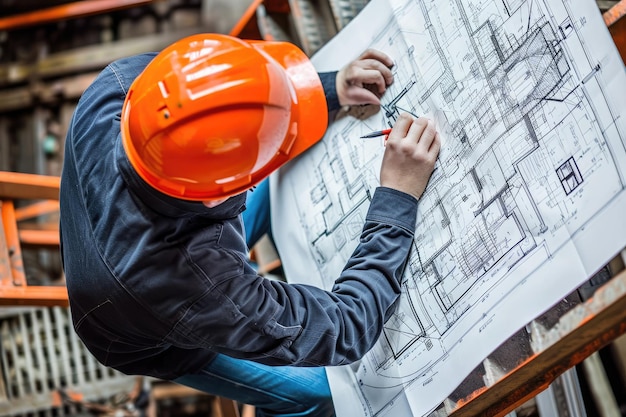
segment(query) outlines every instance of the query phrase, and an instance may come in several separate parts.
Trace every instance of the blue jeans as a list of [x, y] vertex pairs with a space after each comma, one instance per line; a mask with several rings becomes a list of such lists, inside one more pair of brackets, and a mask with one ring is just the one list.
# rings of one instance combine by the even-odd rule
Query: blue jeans
[[178, 377], [175, 382], [212, 394], [256, 406], [256, 417], [334, 417], [334, 409], [324, 367], [307, 368], [287, 366], [273, 367], [239, 359], [235, 359], [225, 355], [218, 355], [212, 362], [199, 372]]
[[[299, 367], [285, 366], [273, 367], [220, 354], [209, 364], [197, 373], [185, 375], [173, 381], [212, 394], [256, 406], [256, 417], [331, 417], [335, 415], [332, 398], [324, 367]], [[266, 233], [270, 233], [269, 180], [266, 179], [248, 194], [246, 211], [242, 214], [249, 248]]]
[[246, 209], [242, 215], [246, 233], [246, 241], [250, 249], [266, 233], [271, 236], [270, 207], [269, 179], [265, 179], [252, 190], [248, 191], [246, 202]]

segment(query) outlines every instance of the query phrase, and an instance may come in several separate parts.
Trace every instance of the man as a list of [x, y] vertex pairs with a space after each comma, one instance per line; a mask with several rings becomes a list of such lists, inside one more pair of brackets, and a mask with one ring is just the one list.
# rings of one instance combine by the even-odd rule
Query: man
[[389, 136], [381, 170], [381, 185], [374, 194], [359, 245], [331, 292], [304, 285], [295, 285], [264, 279], [249, 265], [242, 218], [248, 190], [319, 140], [327, 126], [327, 113], [340, 105], [377, 103], [392, 79], [392, 60], [380, 51], [368, 51], [336, 73], [318, 75], [307, 57], [293, 45], [277, 42], [247, 42], [226, 36], [205, 34], [183, 39], [157, 54], [147, 54], [120, 60], [109, 65], [82, 95], [68, 130], [61, 186], [61, 247], [75, 331], [100, 362], [125, 373], [147, 375], [170, 380], [256, 406], [257, 416], [331, 416], [335, 414], [323, 366], [347, 364], [362, 357], [374, 344], [400, 293], [399, 284], [415, 229], [417, 202], [428, 182], [439, 150], [439, 139], [431, 122], [402, 114]]

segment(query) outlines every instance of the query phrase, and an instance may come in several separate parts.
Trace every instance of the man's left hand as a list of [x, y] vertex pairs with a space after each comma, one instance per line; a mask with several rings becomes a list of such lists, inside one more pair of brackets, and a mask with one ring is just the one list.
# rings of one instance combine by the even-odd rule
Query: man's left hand
[[382, 52], [374, 49], [368, 49], [355, 60], [337, 72], [336, 88], [340, 106], [369, 104], [380, 105], [380, 98], [387, 88], [393, 81], [393, 75], [391, 69], [394, 65], [393, 61], [389, 56]]

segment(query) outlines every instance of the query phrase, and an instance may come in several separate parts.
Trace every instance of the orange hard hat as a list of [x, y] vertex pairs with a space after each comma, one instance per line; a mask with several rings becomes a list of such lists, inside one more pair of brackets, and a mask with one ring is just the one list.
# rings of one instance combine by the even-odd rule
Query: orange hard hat
[[241, 193], [261, 181], [276, 169], [320, 140], [327, 126], [328, 118], [325, 95], [317, 72], [306, 55], [293, 44], [282, 42], [246, 41], [222, 34], [198, 34], [179, 40], [157, 55], [131, 85], [123, 105], [121, 129], [123, 145], [132, 166], [147, 183], [164, 194], [187, 200], [205, 201], [218, 200]]

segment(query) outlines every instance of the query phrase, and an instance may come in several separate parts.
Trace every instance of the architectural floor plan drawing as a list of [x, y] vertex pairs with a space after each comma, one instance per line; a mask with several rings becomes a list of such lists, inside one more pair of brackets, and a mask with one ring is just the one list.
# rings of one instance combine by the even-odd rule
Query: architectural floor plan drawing
[[312, 59], [320, 71], [340, 68], [369, 47], [382, 50], [394, 58], [394, 82], [383, 96], [380, 108], [363, 107], [344, 110], [330, 126], [323, 141], [272, 177], [272, 216], [276, 242], [289, 280], [330, 288], [356, 246], [378, 177], [384, 146], [381, 139], [358, 139], [364, 133], [392, 126], [401, 111], [434, 119], [443, 141], [436, 168], [419, 205], [417, 229], [397, 312], [387, 323], [378, 344], [357, 364], [327, 369], [339, 417], [378, 416], [426, 416], [440, 404], [470, 371], [512, 334], [572, 291], [626, 246], [626, 78], [624, 67], [593, 0], [374, 0], [344, 29]]

